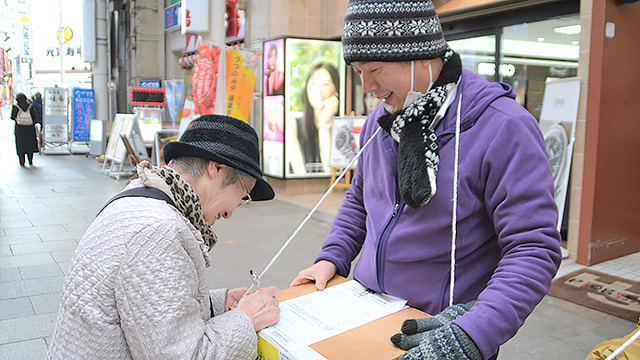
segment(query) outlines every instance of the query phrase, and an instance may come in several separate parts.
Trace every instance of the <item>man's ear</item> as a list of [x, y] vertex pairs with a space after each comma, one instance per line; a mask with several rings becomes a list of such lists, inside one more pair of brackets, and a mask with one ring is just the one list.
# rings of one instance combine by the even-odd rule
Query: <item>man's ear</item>
[[207, 167], [207, 173], [208, 177], [212, 180], [220, 173], [221, 169], [221, 165], [218, 163], [213, 161], [209, 161]]

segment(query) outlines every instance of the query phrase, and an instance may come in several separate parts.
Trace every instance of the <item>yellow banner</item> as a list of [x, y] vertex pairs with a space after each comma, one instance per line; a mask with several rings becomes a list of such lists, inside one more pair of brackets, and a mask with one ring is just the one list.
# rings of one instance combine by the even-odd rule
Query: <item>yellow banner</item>
[[240, 119], [248, 123], [256, 80], [254, 69], [258, 62], [258, 54], [250, 51], [237, 49], [229, 49], [227, 52], [227, 103], [226, 112], [229, 116]]

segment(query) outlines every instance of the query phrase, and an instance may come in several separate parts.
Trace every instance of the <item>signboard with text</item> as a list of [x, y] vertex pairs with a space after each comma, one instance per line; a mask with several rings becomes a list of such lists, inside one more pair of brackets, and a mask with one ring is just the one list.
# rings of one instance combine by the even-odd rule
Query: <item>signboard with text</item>
[[51, 143], [65, 143], [69, 141], [68, 130], [68, 89], [57, 87], [44, 88], [43, 111], [43, 124], [44, 134], [43, 141]]
[[72, 118], [73, 132], [73, 141], [90, 141], [90, 132], [91, 122], [94, 117], [95, 98], [93, 89], [73, 89], [73, 102], [72, 106], [73, 112]]

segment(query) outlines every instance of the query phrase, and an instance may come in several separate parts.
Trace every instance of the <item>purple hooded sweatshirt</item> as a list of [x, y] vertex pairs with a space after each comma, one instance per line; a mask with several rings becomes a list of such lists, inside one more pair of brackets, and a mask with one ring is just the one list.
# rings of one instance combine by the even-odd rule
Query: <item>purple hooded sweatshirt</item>
[[[440, 159], [436, 182], [437, 192], [425, 206], [415, 209], [405, 204], [397, 189], [397, 143], [382, 130], [361, 155], [350, 187], [316, 261], [327, 260], [335, 264], [340, 275], [348, 276], [353, 261], [359, 253], [360, 258], [354, 269], [354, 278], [368, 288], [407, 299], [409, 305], [435, 315], [448, 306], [449, 296], [452, 225], [456, 114], [461, 94], [461, 130], [459, 142], [459, 172], [457, 204], [454, 303], [464, 303], [477, 299], [473, 309], [455, 321], [474, 341], [485, 358], [491, 357], [501, 345], [516, 334], [526, 318], [547, 292], [561, 262], [560, 235], [556, 228], [558, 214], [553, 195], [553, 181], [542, 134], [535, 118], [514, 100], [515, 94], [507, 84], [492, 83], [469, 71], [463, 70], [454, 101], [437, 127]], [[379, 127], [377, 120], [385, 112], [381, 105], [368, 118], [362, 131], [360, 143], [364, 144]]]

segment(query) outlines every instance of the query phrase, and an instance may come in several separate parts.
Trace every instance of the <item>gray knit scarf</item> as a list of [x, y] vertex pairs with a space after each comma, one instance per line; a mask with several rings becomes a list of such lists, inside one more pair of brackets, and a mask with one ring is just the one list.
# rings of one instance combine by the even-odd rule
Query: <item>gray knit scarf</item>
[[403, 200], [413, 208], [418, 208], [427, 204], [436, 192], [436, 179], [439, 161], [439, 149], [435, 132], [435, 119], [438, 112], [461, 76], [462, 66], [459, 55], [449, 48], [443, 56], [443, 65], [440, 75], [431, 88], [425, 95], [402, 111], [394, 114], [384, 114], [378, 121], [383, 130], [390, 134], [398, 143], [398, 187]]

